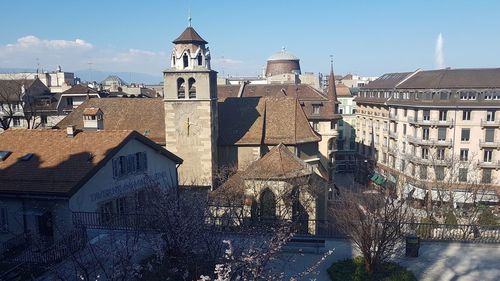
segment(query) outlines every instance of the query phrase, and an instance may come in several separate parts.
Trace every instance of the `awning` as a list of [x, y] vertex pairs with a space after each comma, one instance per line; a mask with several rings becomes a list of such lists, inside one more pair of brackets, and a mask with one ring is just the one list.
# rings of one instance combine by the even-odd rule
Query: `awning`
[[385, 182], [386, 181], [385, 177], [377, 173], [374, 173], [370, 179], [373, 182], [379, 185], [383, 185]]

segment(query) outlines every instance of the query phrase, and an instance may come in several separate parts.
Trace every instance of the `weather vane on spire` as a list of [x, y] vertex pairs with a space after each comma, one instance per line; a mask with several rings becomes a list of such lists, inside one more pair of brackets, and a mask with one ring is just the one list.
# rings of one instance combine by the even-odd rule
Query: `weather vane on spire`
[[191, 12], [189, 8], [188, 17], [188, 26], [191, 27], [192, 25], [191, 21], [192, 22]]

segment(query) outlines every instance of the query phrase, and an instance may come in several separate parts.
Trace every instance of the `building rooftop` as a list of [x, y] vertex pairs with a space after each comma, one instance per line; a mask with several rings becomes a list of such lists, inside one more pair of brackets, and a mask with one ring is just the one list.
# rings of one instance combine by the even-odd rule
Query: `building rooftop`
[[88, 180], [130, 139], [136, 139], [154, 148], [160, 153], [164, 154], [175, 162], [182, 163], [181, 159], [136, 132], [128, 130], [85, 131], [79, 132], [73, 137], [68, 137], [66, 130], [8, 130], [0, 135], [0, 151], [9, 151], [10, 155], [0, 162], [0, 193], [31, 194], [66, 196], [73, 193]]
[[419, 71], [398, 86], [396, 88], [407, 89], [424, 89], [428, 88], [437, 89], [466, 88], [500, 88], [500, 68], [489, 68], [475, 69], [469, 68], [471, 69], [445, 69], [435, 70]]
[[195, 29], [190, 26], [189, 25], [182, 33], [182, 34], [173, 41], [174, 44], [189, 43], [202, 44], [200, 45], [208, 44], [208, 42], [203, 39], [195, 30]]
[[251, 98], [228, 98], [219, 103], [219, 145], [271, 144], [274, 145], [281, 143], [290, 144], [297, 144], [321, 141], [321, 137], [314, 132], [310, 125], [304, 112], [297, 99], [293, 98], [279, 97], [268, 97], [264, 98], [255, 97]]
[[83, 117], [84, 111], [88, 108], [98, 108], [103, 112], [104, 118], [103, 125], [105, 130], [134, 130], [146, 136], [159, 144], [165, 145], [165, 139], [164, 106], [163, 99], [155, 98], [148, 99], [132, 98], [98, 98], [87, 100], [75, 109], [56, 125], [57, 128], [63, 129], [70, 125], [74, 125], [79, 129], [83, 129]]
[[313, 167], [302, 160], [295, 155], [282, 143], [271, 149], [266, 155], [252, 163], [245, 171], [242, 177], [245, 179], [287, 179], [305, 176], [313, 174]]
[[283, 48], [281, 48], [283, 49], [271, 55], [268, 59], [268, 61], [286, 60], [290, 60], [295, 61], [299, 60], [296, 56], [285, 50], [287, 49]]

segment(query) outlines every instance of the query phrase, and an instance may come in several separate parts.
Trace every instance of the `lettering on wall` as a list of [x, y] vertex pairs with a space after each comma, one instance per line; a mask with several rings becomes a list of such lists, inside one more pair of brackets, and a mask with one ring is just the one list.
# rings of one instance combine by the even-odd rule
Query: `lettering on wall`
[[167, 188], [173, 188], [173, 177], [168, 177], [167, 171], [164, 171], [153, 174], [152, 176], [146, 175], [140, 177], [136, 177], [130, 180], [116, 185], [110, 188], [101, 190], [97, 192], [90, 194], [90, 200], [93, 202], [113, 198], [142, 189], [147, 185], [151, 183], [156, 183], [160, 186]]

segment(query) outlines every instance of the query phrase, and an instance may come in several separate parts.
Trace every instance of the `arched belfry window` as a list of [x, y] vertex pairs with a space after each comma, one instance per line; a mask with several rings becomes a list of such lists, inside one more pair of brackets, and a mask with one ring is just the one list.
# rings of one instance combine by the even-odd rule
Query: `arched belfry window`
[[189, 98], [196, 98], [196, 84], [195, 86], [196, 80], [193, 78], [189, 78], [188, 82], [189, 86]]
[[178, 78], [177, 81], [177, 88], [178, 98], [185, 98], [185, 80], [182, 78]]
[[184, 52], [183, 59], [183, 67], [186, 68], [188, 67], [188, 55], [185, 53]]
[[197, 60], [198, 66], [201, 66], [203, 61], [203, 58], [200, 52], [197, 57]]
[[276, 218], [276, 197], [274, 193], [270, 190], [266, 189], [261, 193], [260, 198], [260, 217], [265, 220], [268, 219], [272, 219]]

